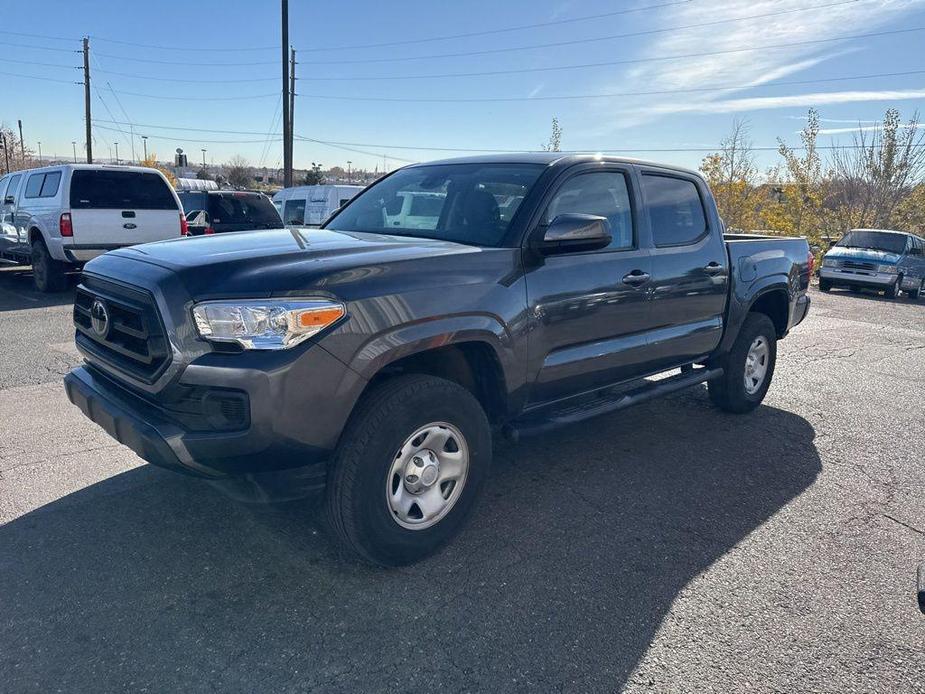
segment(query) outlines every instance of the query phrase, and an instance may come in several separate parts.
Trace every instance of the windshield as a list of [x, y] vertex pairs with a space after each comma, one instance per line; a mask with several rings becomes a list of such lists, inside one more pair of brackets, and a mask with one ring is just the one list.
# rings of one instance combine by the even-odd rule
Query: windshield
[[878, 231], [858, 230], [852, 230], [834, 245], [840, 247], [849, 247], [875, 250], [898, 254], [903, 254], [906, 244], [906, 236], [902, 234]]
[[341, 231], [385, 233], [438, 239], [483, 246], [496, 246], [500, 244], [520, 204], [545, 167], [533, 164], [456, 164], [413, 167], [398, 171], [362, 192], [338, 215], [327, 224], [326, 228]]

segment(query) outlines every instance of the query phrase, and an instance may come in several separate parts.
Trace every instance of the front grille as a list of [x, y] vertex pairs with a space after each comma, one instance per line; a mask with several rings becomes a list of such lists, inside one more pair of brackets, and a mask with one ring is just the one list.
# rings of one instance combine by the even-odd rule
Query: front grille
[[[169, 344], [153, 296], [144, 290], [85, 275], [76, 292], [73, 317], [77, 331], [76, 338], [77, 344], [106, 365], [148, 383], [153, 383], [170, 362]], [[98, 300], [104, 310], [97, 309], [96, 321], [94, 321], [94, 305]]]
[[871, 262], [866, 262], [849, 260], [845, 260], [843, 263], [843, 267], [849, 269], [853, 269], [869, 271], [876, 271], [876, 264]]

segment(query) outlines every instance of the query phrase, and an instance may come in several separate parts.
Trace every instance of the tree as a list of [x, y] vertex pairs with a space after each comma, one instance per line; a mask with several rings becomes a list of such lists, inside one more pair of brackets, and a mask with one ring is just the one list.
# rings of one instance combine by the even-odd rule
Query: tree
[[23, 148], [17, 132], [10, 128], [0, 125], [0, 132], [6, 147], [6, 152], [0, 150], [0, 169], [6, 172], [7, 160], [8, 154], [9, 167], [10, 171], [15, 171], [30, 168], [37, 165], [33, 150], [27, 146]]
[[925, 132], [921, 131], [917, 112], [903, 125], [898, 109], [890, 108], [886, 112], [882, 123], [866, 128], [860, 126], [853, 136], [851, 145], [835, 148], [830, 159], [836, 181], [831, 196], [831, 205], [834, 216], [841, 230], [853, 228], [889, 228], [901, 219], [909, 221], [915, 206], [907, 203], [910, 199], [921, 200], [921, 193], [916, 186], [925, 174]]
[[205, 169], [207, 168], [201, 167], [197, 172], [197, 179], [202, 180], [213, 180], [211, 174]]
[[544, 151], [555, 152], [559, 152], [561, 143], [562, 131], [557, 117], [552, 118], [551, 132], [547, 143], [541, 145], [541, 147]]
[[230, 185], [237, 187], [247, 187], [251, 185], [253, 180], [253, 171], [248, 161], [240, 155], [235, 155], [229, 162], [227, 169], [227, 180]]
[[747, 121], [735, 119], [731, 133], [721, 140], [719, 151], [708, 155], [702, 161], [700, 169], [710, 184], [722, 219], [729, 228], [744, 229], [754, 228], [757, 222], [759, 206], [759, 190], [757, 184], [757, 170]]
[[306, 173], [302, 183], [304, 185], [319, 185], [325, 182], [324, 176], [322, 172], [321, 165], [314, 162], [312, 162], [311, 167]]
[[160, 171], [168, 180], [172, 186], [176, 187], [176, 177], [172, 171], [158, 163], [156, 153], [151, 152], [145, 159], [141, 161], [140, 165], [144, 167], [154, 168]]

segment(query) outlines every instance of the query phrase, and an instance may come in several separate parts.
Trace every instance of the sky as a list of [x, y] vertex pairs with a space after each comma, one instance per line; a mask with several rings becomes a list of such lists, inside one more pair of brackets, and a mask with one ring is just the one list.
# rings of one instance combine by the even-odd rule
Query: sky
[[[824, 144], [847, 142], [859, 125], [870, 129], [894, 105], [906, 119], [925, 104], [925, 0], [467, 0], [463, 2], [344, 0], [340, 2], [290, 1], [290, 42], [297, 50], [295, 167], [319, 164], [388, 169], [410, 162], [465, 155], [466, 150], [534, 151], [547, 141], [553, 116], [562, 124], [562, 150], [617, 153], [695, 168], [739, 118], [748, 121], [754, 146], [774, 148], [778, 137], [795, 146], [808, 108], [817, 107], [822, 118]], [[0, 5], [0, 122], [11, 128], [22, 118], [26, 143], [48, 156], [82, 155], [84, 133], [80, 38], [90, 35], [94, 154], [98, 160], [113, 158], [116, 141], [121, 159], [140, 158], [146, 134], [148, 150], [167, 160], [181, 146], [192, 161], [223, 162], [238, 154], [257, 167], [280, 167], [280, 3], [276, 0], [216, 0], [141, 2], [45, 0], [41, 3], [5, 2]], [[759, 151], [759, 164], [769, 167], [778, 160], [774, 151]]]

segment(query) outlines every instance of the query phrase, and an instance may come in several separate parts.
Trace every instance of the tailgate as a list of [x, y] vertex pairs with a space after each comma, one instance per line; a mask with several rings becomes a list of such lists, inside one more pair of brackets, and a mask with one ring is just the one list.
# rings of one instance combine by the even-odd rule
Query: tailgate
[[117, 210], [105, 209], [72, 209], [73, 240], [75, 245], [97, 245], [101, 246], [124, 245], [132, 245], [180, 237], [179, 215], [177, 211], [134, 209]]
[[115, 246], [132, 245], [180, 237], [180, 212], [176, 197], [166, 180], [157, 171], [140, 169], [78, 169], [73, 172], [70, 187], [70, 207], [74, 244], [84, 246]]

